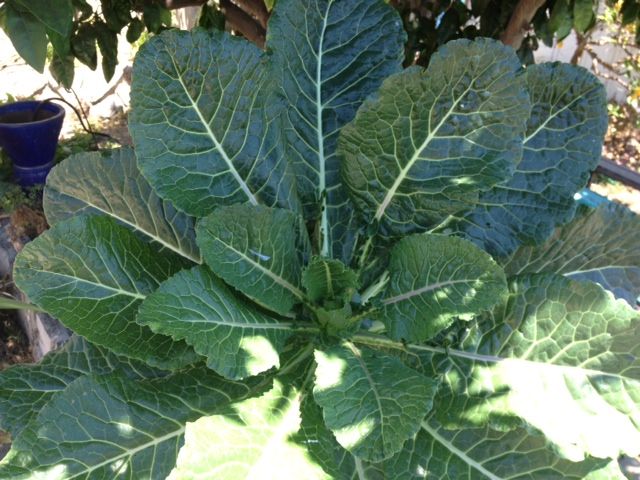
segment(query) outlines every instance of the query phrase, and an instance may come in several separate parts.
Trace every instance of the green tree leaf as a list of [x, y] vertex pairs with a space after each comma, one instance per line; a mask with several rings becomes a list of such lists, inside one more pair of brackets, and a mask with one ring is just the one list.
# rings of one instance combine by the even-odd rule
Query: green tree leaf
[[573, 5], [573, 26], [578, 33], [585, 33], [590, 28], [594, 20], [595, 15], [594, 10], [594, 4], [593, 0], [574, 0]]
[[155, 334], [149, 329], [135, 323], [135, 315], [142, 300], [165, 280], [186, 265], [182, 258], [168, 252], [160, 252], [151, 245], [143, 242], [132, 232], [109, 218], [79, 216], [59, 223], [27, 245], [16, 259], [14, 274], [16, 285], [27, 294], [31, 301], [62, 321], [65, 325], [97, 345], [102, 345], [120, 354], [138, 359], [160, 368], [178, 368], [194, 362], [198, 357], [186, 343], [173, 341], [170, 337]]
[[98, 46], [102, 56], [101, 64], [105, 80], [109, 82], [113, 76], [118, 62], [118, 40], [117, 33], [113, 32], [104, 22], [96, 22], [94, 26]]
[[417, 432], [420, 421], [432, 407], [432, 400], [437, 388], [438, 381], [423, 376], [403, 364], [399, 359], [386, 356], [367, 348], [357, 348], [353, 344], [346, 342], [341, 345], [315, 351], [317, 365], [314, 398], [322, 408], [326, 425], [331, 429], [342, 446], [361, 459], [374, 462], [382, 460], [398, 452], [406, 440]]
[[49, 353], [39, 363], [31, 365], [19, 364], [5, 370], [0, 377], [0, 428], [9, 432], [15, 438], [29, 422], [33, 420], [41, 409], [58, 392], [63, 390], [76, 379], [84, 375], [103, 375], [117, 370], [130, 378], [141, 379], [159, 376], [164, 372], [153, 369], [142, 363], [116, 355], [103, 348], [91, 344], [81, 337], [74, 336], [59, 350]]
[[502, 429], [517, 426], [522, 422], [542, 432], [563, 457], [579, 462], [587, 454], [601, 458], [615, 458], [624, 453], [633, 456], [640, 454], [640, 409], [636, 400], [640, 394], [640, 314], [621, 300], [616, 300], [598, 285], [586, 282], [576, 282], [557, 275], [533, 275], [520, 277], [511, 284], [509, 298], [491, 314], [480, 318], [471, 328], [460, 344], [424, 357], [424, 363], [434, 365], [435, 372], [446, 372], [445, 380], [436, 398], [434, 410], [447, 428], [459, 425], [484, 426], [487, 422]]
[[282, 105], [270, 92], [273, 88], [265, 69], [266, 58], [263, 52], [248, 42], [220, 31], [197, 29], [191, 32], [172, 30], [154, 37], [140, 49], [134, 66], [131, 99], [132, 107], [129, 124], [140, 168], [158, 194], [189, 214], [201, 216], [211, 213], [217, 205], [243, 202], [288, 208], [294, 211], [298, 209], [293, 176], [288, 173], [287, 163], [279, 145], [281, 132], [275, 125]]
[[443, 221], [452, 213], [471, 209], [477, 200], [479, 192], [507, 179], [521, 155], [521, 144], [529, 108], [528, 98], [519, 75], [520, 62], [512, 49], [490, 39], [452, 41], [441, 48], [432, 56], [429, 69], [410, 68], [385, 80], [377, 95], [366, 101], [359, 110], [355, 120], [343, 129], [340, 138], [339, 151], [345, 160], [342, 164], [343, 179], [353, 199], [368, 223], [379, 223], [379, 234], [390, 236], [422, 231]]
[[287, 314], [294, 305], [302, 301], [304, 297], [300, 284], [303, 256], [310, 253], [298, 250], [299, 238], [304, 235], [302, 224], [294, 213], [286, 210], [242, 204], [219, 208], [199, 222], [197, 226], [197, 242], [209, 267], [225, 281], [262, 305], [280, 314]]
[[66, 88], [71, 88], [74, 77], [74, 61], [75, 57], [73, 55], [69, 54], [63, 57], [54, 51], [49, 68], [52, 75], [55, 80]]
[[548, 27], [551, 32], [555, 33], [556, 38], [560, 41], [567, 37], [571, 32], [573, 25], [572, 9], [571, 11], [569, 0], [557, 0], [554, 4], [549, 18]]
[[60, 221], [82, 213], [100, 214], [111, 217], [139, 234], [144, 238], [195, 262], [200, 263], [200, 254], [195, 241], [194, 219], [180, 212], [170, 203], [158, 197], [138, 169], [134, 152], [130, 147], [103, 152], [87, 152], [74, 155], [66, 159], [54, 168], [48, 176], [43, 199], [43, 204], [48, 222], [52, 225]]
[[503, 432], [482, 428], [451, 430], [444, 429], [437, 421], [433, 414], [421, 423], [421, 428], [416, 437], [408, 442], [400, 453], [383, 463], [384, 478], [388, 480], [448, 479], [467, 480], [505, 480], [526, 478], [533, 480], [562, 480], [566, 479], [585, 480], [624, 480], [616, 461], [591, 459], [580, 463], [576, 463], [560, 458], [546, 442], [543, 436], [529, 433], [524, 428]]
[[169, 335], [175, 339], [185, 339], [198, 353], [207, 357], [208, 366], [227, 378], [236, 379], [258, 374], [270, 368], [279, 366], [279, 354], [287, 338], [293, 333], [295, 326], [292, 322], [281, 322], [241, 299], [206, 267], [195, 267], [194, 269], [182, 271], [165, 282], [141, 304], [137, 319], [138, 323], [149, 326], [154, 332]]
[[257, 394], [261, 384], [269, 385], [262, 379], [240, 383], [222, 379], [203, 366], [175, 373], [167, 377], [148, 381], [136, 382], [117, 374], [79, 377], [43, 407], [35, 420], [14, 440], [12, 449], [0, 467], [0, 478], [31, 479], [38, 475], [50, 478], [112, 478], [116, 479], [165, 478], [174, 466], [178, 452], [183, 443], [186, 423], [222, 410], [230, 403]]
[[618, 297], [624, 299], [634, 307], [640, 294], [640, 218], [624, 207], [611, 203], [594, 210], [585, 206], [580, 207], [575, 219], [570, 223], [556, 230], [546, 242], [538, 247], [524, 246], [517, 250], [508, 260], [504, 266], [507, 275], [512, 276], [533, 273], [557, 273], [576, 280], [593, 281], [598, 283]]
[[320, 220], [320, 253], [348, 263], [351, 257], [357, 226], [353, 210], [341, 185], [338, 156], [336, 150], [339, 129], [352, 119], [363, 100], [377, 89], [385, 77], [400, 70], [404, 54], [403, 47], [406, 36], [402, 30], [401, 20], [393, 8], [378, 0], [313, 0], [309, 2], [281, 0], [270, 17], [266, 46], [273, 51], [272, 62], [274, 76], [281, 81], [283, 95], [294, 108], [287, 109], [284, 119], [285, 136], [288, 157], [293, 164], [300, 194], [304, 204], [306, 220]]
[[30, 14], [19, 11], [13, 7], [11, 3], [7, 3], [5, 12], [4, 29], [18, 54], [33, 68], [41, 73], [44, 71], [48, 41], [44, 25], [35, 17]]
[[89, 67], [92, 71], [97, 68], [97, 62], [96, 31], [90, 24], [82, 23], [74, 34], [71, 39], [71, 46], [73, 53], [78, 60]]
[[391, 338], [412, 341], [423, 341], [433, 337], [452, 323], [455, 317], [469, 318], [473, 315], [489, 309], [501, 301], [507, 292], [507, 287], [504, 272], [489, 255], [464, 239], [431, 234], [416, 234], [400, 240], [392, 250], [389, 268], [390, 280], [382, 300], [383, 309], [379, 317], [385, 324]]
[[69, 37], [72, 30], [74, 10], [70, 0], [12, 0], [15, 5], [28, 12], [47, 28], [55, 32], [64, 37]]
[[187, 426], [185, 444], [180, 451], [176, 469], [169, 475], [169, 480], [184, 480], [196, 478], [214, 478], [224, 480], [242, 480], [256, 478], [267, 480], [288, 479], [330, 480], [329, 476], [312, 460], [305, 447], [296, 443], [292, 438], [298, 430], [300, 423], [300, 392], [276, 381], [272, 390], [259, 398], [249, 399], [234, 405], [219, 415], [204, 417]]
[[549, 237], [556, 226], [567, 222], [573, 217], [575, 209], [574, 194], [586, 185], [591, 172], [600, 161], [602, 144], [607, 123], [606, 96], [602, 83], [584, 68], [559, 62], [528, 66], [524, 75], [533, 107], [525, 135], [523, 158], [517, 167], [514, 176], [507, 182], [481, 194], [479, 206], [459, 221], [455, 229], [460, 230], [491, 253], [503, 256], [512, 253], [521, 244], [541, 243]]

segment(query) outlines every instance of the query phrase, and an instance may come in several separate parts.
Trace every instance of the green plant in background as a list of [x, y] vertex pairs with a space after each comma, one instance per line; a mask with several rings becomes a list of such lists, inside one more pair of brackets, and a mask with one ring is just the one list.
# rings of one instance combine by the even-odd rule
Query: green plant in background
[[111, 80], [117, 64], [118, 34], [126, 28], [126, 39], [133, 44], [146, 32], [157, 33], [171, 26], [171, 14], [163, 2], [139, 0], [101, 0], [97, 10], [85, 0], [1, 0], [0, 5], [0, 26], [11, 40], [16, 50], [25, 61], [37, 71], [42, 72], [48, 60], [53, 77], [68, 88], [73, 84], [74, 70], [74, 60], [78, 60], [93, 70], [97, 69], [98, 49], [101, 55], [101, 65], [106, 81]]
[[638, 218], [617, 212], [576, 210], [573, 198], [597, 163], [607, 122], [603, 86], [588, 71], [571, 65], [547, 64], [523, 68], [514, 51], [490, 39], [451, 41], [432, 57], [429, 68], [401, 69], [405, 37], [398, 14], [381, 0], [312, 1], [278, 0], [270, 20], [267, 54], [246, 41], [216, 31], [164, 32], [143, 45], [134, 64], [130, 129], [136, 148], [74, 155], [51, 171], [43, 198], [51, 229], [26, 246], [15, 262], [15, 281], [34, 303], [58, 318], [79, 336], [37, 365], [13, 367], [0, 375], [0, 428], [12, 432], [12, 449], [0, 466], [1, 478], [361, 478], [623, 478], [616, 460], [620, 454], [638, 455], [639, 313], [626, 302], [639, 294]]

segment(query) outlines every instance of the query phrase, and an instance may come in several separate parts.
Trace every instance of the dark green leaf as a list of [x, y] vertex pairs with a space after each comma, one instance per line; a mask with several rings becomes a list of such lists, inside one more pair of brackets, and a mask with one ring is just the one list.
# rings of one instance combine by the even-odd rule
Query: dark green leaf
[[[573, 26], [578, 33], [583, 33], [589, 29], [592, 24], [595, 15], [594, 10], [594, 5], [593, 0], [574, 0], [573, 7]], [[595, 6], [597, 7], [597, 2]]]
[[156, 195], [138, 169], [134, 152], [130, 147], [101, 152], [90, 152], [73, 155], [54, 168], [48, 176], [43, 198], [43, 205], [49, 225], [79, 214], [96, 214], [109, 216], [141, 235], [141, 237], [157, 244], [159, 248], [166, 248], [196, 263], [200, 263], [200, 254], [195, 241], [194, 219], [178, 211], [170, 202], [164, 201]]
[[310, 263], [305, 269], [302, 274], [302, 284], [306, 291], [308, 298], [313, 302], [320, 302], [323, 300], [331, 300], [338, 299], [348, 303], [358, 287], [358, 281], [357, 274], [339, 261], [314, 257]]
[[226, 378], [237, 379], [258, 374], [270, 368], [279, 366], [279, 354], [286, 340], [295, 330], [295, 324], [291, 322], [281, 322], [242, 300], [228, 287], [204, 266], [179, 273], [165, 282], [141, 304], [137, 319], [138, 323], [149, 326], [154, 332], [169, 335], [175, 339], [185, 339], [198, 353], [207, 357], [208, 366]]
[[126, 34], [126, 38], [129, 43], [134, 43], [139, 39], [145, 28], [144, 23], [138, 18], [133, 18], [129, 24]]
[[562, 40], [570, 34], [571, 32], [573, 24], [572, 12], [570, 8], [568, 0], [556, 0], [555, 2], [549, 18], [548, 25], [549, 30], [554, 33], [558, 40]]
[[520, 63], [514, 51], [494, 40], [479, 39], [475, 41], [461, 40], [448, 43], [433, 56], [428, 70], [412, 68], [386, 79], [377, 95], [364, 103], [353, 122], [342, 130], [339, 149], [344, 159], [342, 166], [343, 178], [354, 200], [368, 223], [380, 224], [380, 234], [390, 236], [425, 230], [445, 220], [449, 214], [470, 209], [477, 200], [479, 191], [486, 190], [509, 177], [515, 163], [520, 159], [524, 130], [529, 111], [529, 102], [520, 77], [515, 74], [520, 68]]
[[275, 123], [282, 105], [270, 94], [271, 81], [265, 74], [265, 56], [256, 46], [226, 33], [213, 30], [196, 29], [192, 32], [168, 31], [154, 37], [141, 48], [134, 64], [129, 125], [141, 170], [159, 195], [171, 201], [187, 213], [202, 216], [212, 212], [217, 205], [243, 202], [288, 208], [294, 211], [298, 209], [293, 176], [287, 173], [286, 160], [279, 145], [281, 134]]
[[54, 52], [50, 64], [50, 72], [55, 80], [66, 88], [71, 88], [74, 77], [74, 60], [75, 58], [72, 54], [64, 57], [59, 56], [56, 52]]
[[580, 208], [576, 217], [572, 222], [560, 228], [543, 244], [537, 247], [521, 247], [507, 262], [504, 267], [507, 275], [519, 275], [527, 273], [558, 273], [576, 280], [597, 282], [606, 289], [635, 306], [640, 292], [640, 218], [625, 208], [612, 203], [594, 210], [584, 206]]
[[299, 191], [305, 207], [306, 220], [320, 220], [320, 252], [322, 256], [336, 258], [348, 263], [351, 257], [357, 225], [353, 210], [341, 185], [338, 158], [336, 148], [340, 128], [352, 119], [363, 100], [377, 89], [385, 77], [401, 68], [405, 36], [402, 30], [401, 20], [391, 7], [378, 0], [314, 0], [307, 2], [292, 0], [280, 0], [269, 21], [267, 47], [273, 51], [272, 64], [274, 75], [282, 85], [283, 94], [293, 108], [287, 109], [284, 119], [288, 157], [296, 170]]
[[302, 265], [305, 257], [311, 252], [298, 250], [298, 238], [307, 234], [300, 230], [302, 225], [295, 214], [286, 210], [240, 204], [219, 208], [199, 222], [197, 226], [197, 242], [209, 267], [229, 284], [236, 288], [260, 304], [280, 314], [287, 314], [295, 304], [300, 303], [304, 297], [300, 284]]
[[141, 240], [132, 232], [109, 218], [79, 216], [59, 223], [27, 245], [17, 258], [15, 264], [15, 281], [18, 287], [26, 293], [33, 302], [61, 320], [65, 325], [92, 342], [106, 347], [118, 353], [142, 360], [161, 368], [177, 368], [194, 362], [198, 356], [183, 342], [175, 342], [169, 337], [155, 334], [149, 329], [135, 323], [135, 316], [140, 302], [163, 281], [186, 265], [181, 258], [168, 252], [161, 252]]
[[42, 408], [36, 419], [14, 440], [12, 449], [0, 467], [0, 478], [32, 479], [37, 475], [55, 478], [165, 479], [174, 467], [178, 452], [182, 446], [187, 422], [193, 422], [201, 416], [213, 414], [226, 408], [231, 403], [258, 393], [261, 384], [269, 386], [264, 380], [240, 383], [222, 379], [206, 368], [201, 367], [179, 372], [165, 378], [140, 382], [130, 380], [121, 375], [84, 376], [77, 379]]
[[382, 301], [384, 308], [379, 316], [386, 326], [391, 337], [411, 341], [423, 341], [431, 338], [452, 323], [455, 317], [466, 318], [491, 308], [503, 299], [507, 289], [504, 273], [491, 257], [468, 241], [455, 237], [427, 234], [417, 234], [401, 239], [392, 250], [389, 268], [390, 280]]
[[102, 57], [102, 61], [101, 63], [105, 80], [109, 82], [113, 76], [118, 62], [118, 41], [117, 34], [108, 28], [106, 24], [99, 22], [94, 25], [97, 41]]
[[225, 17], [223, 12], [218, 8], [214, 5], [206, 4], [202, 6], [199, 18], [198, 19], [198, 26], [202, 27], [206, 29], [210, 29], [225, 30]]
[[37, 19], [42, 24], [47, 28], [54, 31], [64, 37], [70, 37], [73, 21], [73, 17], [74, 11], [70, 0], [12, 0], [15, 6], [27, 11]]
[[41, 409], [58, 392], [62, 391], [74, 380], [84, 375], [103, 375], [117, 370], [123, 372], [127, 377], [140, 379], [159, 376], [162, 371], [154, 370], [144, 364], [117, 356], [107, 350], [89, 343], [80, 337], [74, 336], [60, 350], [49, 353], [36, 365], [17, 365], [3, 371], [0, 375], [0, 427], [15, 438], [29, 422], [33, 420]]
[[109, 29], [118, 34], [122, 29], [125, 26], [130, 22], [131, 18], [130, 11], [131, 13], [131, 4], [130, 0], [101, 0], [101, 5], [102, 15], [104, 18]]
[[317, 365], [314, 398], [323, 409], [325, 423], [333, 432], [341, 445], [358, 457], [368, 461], [380, 461], [400, 451], [405, 441], [417, 432], [420, 420], [429, 412], [438, 383], [405, 366], [400, 360], [366, 348], [359, 349], [349, 342], [338, 346], [315, 351]]
[[97, 67], [96, 31], [90, 24], [82, 24], [74, 34], [71, 40], [71, 46], [75, 57], [94, 71]]
[[640, 398], [640, 314], [621, 300], [616, 300], [599, 286], [588, 282], [576, 282], [557, 275], [533, 275], [516, 278], [510, 286], [510, 295], [505, 303], [473, 324], [459, 345], [454, 344], [446, 350], [422, 347], [424, 364], [434, 365], [434, 372], [446, 372], [444, 382], [436, 398], [434, 412], [448, 428], [460, 425], [483, 426], [488, 423], [503, 429], [524, 424], [541, 431], [563, 457], [579, 462], [587, 454], [602, 458], [615, 458], [624, 453], [633, 456], [640, 454], [640, 408], [636, 399]]
[[604, 87], [596, 77], [583, 68], [568, 64], [548, 63], [528, 67], [524, 75], [533, 107], [527, 127], [522, 161], [518, 164], [514, 176], [508, 181], [480, 195], [480, 204], [454, 226], [494, 255], [506, 256], [523, 244], [540, 243], [547, 239], [557, 225], [565, 223], [572, 218], [575, 210], [574, 194], [585, 186], [592, 171], [600, 161], [601, 149], [607, 122], [606, 97]]
[[570, 462], [559, 457], [540, 435], [532, 434], [521, 428], [512, 431], [500, 432], [486, 428], [457, 430], [445, 430], [432, 415], [421, 423], [421, 428], [416, 437], [408, 442], [402, 452], [383, 463], [382, 467], [384, 471], [386, 480], [453, 479], [460, 480], [512, 480], [526, 478], [532, 480], [624, 480], [616, 461], [592, 459], [579, 463]]
[[48, 42], [44, 25], [35, 17], [28, 13], [24, 13], [17, 10], [10, 3], [5, 6], [4, 30], [18, 53], [31, 67], [41, 73], [43, 72], [46, 59], [46, 53]]

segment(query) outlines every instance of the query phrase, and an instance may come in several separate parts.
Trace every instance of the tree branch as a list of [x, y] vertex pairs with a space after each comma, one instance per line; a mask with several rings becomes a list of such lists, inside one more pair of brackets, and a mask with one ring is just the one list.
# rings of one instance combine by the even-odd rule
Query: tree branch
[[545, 0], [519, 0], [513, 12], [505, 29], [500, 38], [503, 43], [512, 47], [518, 51], [526, 34], [530, 27], [531, 22], [538, 9], [544, 5]]
[[220, 6], [225, 16], [228, 26], [233, 30], [241, 34], [246, 38], [262, 48], [264, 47], [266, 34], [265, 30], [247, 13], [229, 0], [220, 0]]

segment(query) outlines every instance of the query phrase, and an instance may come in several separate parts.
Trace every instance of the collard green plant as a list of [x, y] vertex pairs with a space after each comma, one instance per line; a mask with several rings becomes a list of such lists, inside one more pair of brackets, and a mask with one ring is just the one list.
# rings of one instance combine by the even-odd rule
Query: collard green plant
[[12, 432], [13, 448], [0, 465], [0, 478], [201, 478], [408, 479], [623, 478], [616, 458], [640, 453], [640, 315], [629, 303], [638, 293], [640, 221], [627, 212], [576, 210], [573, 197], [598, 161], [606, 123], [605, 94], [597, 79], [579, 67], [557, 64], [522, 67], [514, 51], [491, 39], [452, 41], [437, 52], [428, 68], [401, 69], [405, 36], [398, 16], [381, 0], [278, 0], [270, 21], [266, 52], [220, 31], [163, 32], [142, 47], [134, 64], [130, 126], [135, 148], [73, 156], [54, 168], [44, 192], [44, 206], [52, 228], [24, 248], [15, 263], [15, 282], [37, 304], [80, 335], [38, 365], [14, 367], [0, 375], [0, 427]]

